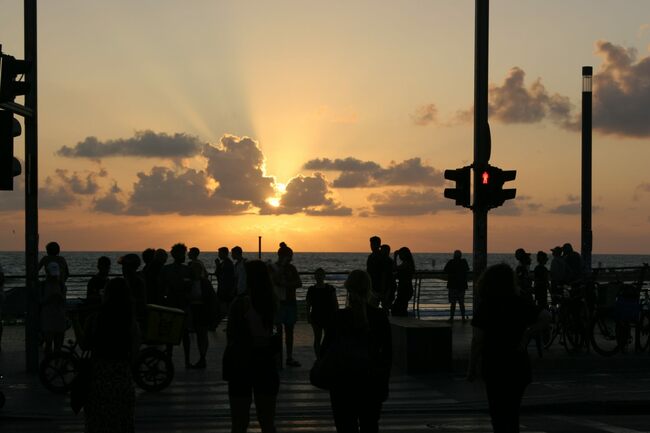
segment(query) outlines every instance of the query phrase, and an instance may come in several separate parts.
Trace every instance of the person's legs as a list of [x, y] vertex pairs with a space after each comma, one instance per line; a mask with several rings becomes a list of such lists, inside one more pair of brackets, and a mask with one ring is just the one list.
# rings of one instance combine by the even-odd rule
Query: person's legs
[[463, 321], [467, 320], [466, 319], [466, 312], [465, 308], [464, 299], [461, 298], [458, 302], [461, 314], [462, 320]]
[[360, 433], [376, 433], [379, 431], [378, 426], [378, 422], [380, 418], [382, 403], [374, 400], [371, 397], [363, 401], [359, 417]]
[[231, 433], [246, 433], [249, 424], [250, 408], [252, 400], [252, 387], [250, 384], [238, 383], [231, 381], [228, 384], [228, 391], [230, 407], [231, 421]]
[[197, 345], [199, 353], [200, 358], [195, 367], [200, 368], [206, 368], [206, 356], [209, 342], [207, 329], [198, 329], [198, 327], [196, 331], [197, 341]]
[[314, 336], [314, 343], [313, 345], [316, 357], [319, 358], [320, 356], [320, 352], [323, 332], [323, 328], [317, 325], [312, 323], [312, 328]]
[[510, 381], [486, 381], [486, 390], [490, 415], [494, 433], [519, 433], [519, 415], [521, 400], [525, 389], [525, 385], [517, 384]]
[[454, 319], [456, 306], [456, 301], [457, 300], [453, 299], [451, 300], [450, 301], [450, 314], [449, 321], [451, 321]]
[[276, 431], [274, 420], [275, 420], [276, 402], [277, 394], [268, 394], [255, 391], [254, 395], [257, 418], [263, 433], [275, 433]]
[[189, 331], [185, 330], [182, 339], [182, 343], [184, 354], [185, 363], [185, 367], [188, 368], [190, 367], [190, 346], [191, 344]]
[[294, 331], [294, 324], [285, 324], [286, 337], [286, 342], [287, 362], [294, 359], [293, 358], [293, 353]]
[[349, 395], [349, 390], [330, 390], [330, 398], [334, 420], [337, 432], [342, 433], [358, 433], [359, 429], [356, 412], [355, 411], [355, 403], [359, 405], [359, 402], [352, 402]]

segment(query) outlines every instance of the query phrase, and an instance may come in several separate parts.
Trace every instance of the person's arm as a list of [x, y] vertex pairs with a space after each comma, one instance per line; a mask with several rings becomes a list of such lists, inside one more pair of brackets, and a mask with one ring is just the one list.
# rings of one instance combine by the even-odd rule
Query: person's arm
[[306, 318], [308, 323], [311, 324], [311, 301], [312, 287], [310, 287], [307, 292], [306, 299], [305, 297], [306, 314]]

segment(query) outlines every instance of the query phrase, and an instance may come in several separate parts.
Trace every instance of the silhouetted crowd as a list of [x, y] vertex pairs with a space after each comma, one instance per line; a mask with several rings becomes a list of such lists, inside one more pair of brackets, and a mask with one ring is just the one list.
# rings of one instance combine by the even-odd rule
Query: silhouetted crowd
[[[169, 253], [162, 249], [145, 249], [140, 256], [128, 253], [117, 260], [123, 276], [110, 279], [111, 260], [103, 255], [97, 260], [97, 273], [88, 282], [84, 308], [95, 308], [98, 312], [85, 321], [85, 331], [92, 360], [91, 381], [84, 409], [87, 432], [132, 432], [135, 400], [132, 365], [143, 339], [142, 330], [153, 305], [179, 312], [186, 318], [180, 331], [185, 364], [187, 369], [207, 368], [208, 334], [226, 320], [227, 341], [222, 361], [223, 380], [227, 381], [233, 432], [247, 432], [251, 403], [255, 402], [258, 421], [263, 432], [275, 432], [275, 406], [280, 387], [278, 369], [302, 365], [293, 355], [294, 331], [298, 315], [297, 289], [303, 284], [293, 261], [293, 250], [282, 241], [275, 261], [245, 260], [241, 247], [220, 247], [214, 264], [215, 288], [197, 247], [188, 249], [183, 243], [174, 244]], [[345, 281], [346, 303], [341, 309], [334, 286], [326, 283], [326, 270], [315, 269], [313, 285], [306, 289], [306, 317], [313, 331], [316, 360], [309, 373], [312, 385], [328, 390], [337, 432], [377, 432], [383, 402], [388, 398], [392, 356], [389, 316], [408, 316], [408, 306], [414, 292], [415, 265], [411, 251], [403, 246], [394, 252], [376, 236], [372, 236], [366, 270], [351, 271]], [[531, 273], [531, 254], [520, 248], [515, 253], [517, 268], [502, 264], [489, 267], [479, 279], [472, 323], [475, 330], [467, 379], [483, 378], [495, 432], [517, 432], [519, 405], [531, 373], [526, 347], [529, 340], [548, 324], [548, 296], [582, 283], [582, 258], [567, 244], [552, 249], [553, 258], [547, 270], [548, 254], [537, 252], [537, 265]], [[65, 316], [66, 282], [70, 271], [57, 243], [51, 241], [39, 266], [47, 275], [41, 286], [41, 324], [46, 353], [61, 350], [66, 324]], [[457, 304], [463, 323], [468, 319], [464, 302], [470, 268], [458, 249], [444, 267], [450, 306], [449, 322], [454, 320]], [[190, 333], [196, 333], [198, 361], [191, 363]], [[174, 344], [167, 344], [164, 352], [170, 357]]]

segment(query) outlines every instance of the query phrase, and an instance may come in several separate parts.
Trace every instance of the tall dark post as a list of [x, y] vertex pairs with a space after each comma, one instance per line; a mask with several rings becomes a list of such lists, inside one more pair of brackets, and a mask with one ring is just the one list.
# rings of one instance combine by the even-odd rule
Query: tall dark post
[[28, 372], [37, 372], [39, 363], [37, 318], [38, 318], [38, 235], [38, 140], [37, 115], [37, 0], [24, 0], [24, 58], [32, 65], [24, 78], [29, 88], [25, 97], [25, 107], [31, 111], [31, 116], [25, 116], [25, 230], [27, 313], [25, 331], [26, 359], [26, 368]]
[[587, 274], [591, 274], [592, 262], [592, 247], [593, 243], [592, 234], [592, 82], [593, 68], [590, 66], [582, 66], [582, 168], [581, 191], [582, 198], [581, 213], [581, 253], [583, 260], [584, 270]]
[[[488, 165], [490, 154], [488, 115], [488, 59], [489, 37], [489, 0], [476, 0], [475, 5], [475, 66], [474, 89], [474, 194], [473, 221], [473, 259], [474, 287], [476, 288], [477, 279], [487, 266], [487, 224], [488, 208], [481, 204], [477, 206], [476, 193], [479, 189], [480, 176], [475, 175]], [[477, 293], [475, 289], [473, 297], [476, 306]]]
[[261, 261], [262, 255], [262, 236], [258, 236], [258, 259], [260, 259]]

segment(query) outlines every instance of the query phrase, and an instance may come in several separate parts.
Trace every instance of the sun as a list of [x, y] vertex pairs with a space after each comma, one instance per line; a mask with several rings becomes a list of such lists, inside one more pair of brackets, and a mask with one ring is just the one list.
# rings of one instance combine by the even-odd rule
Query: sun
[[275, 197], [271, 197], [271, 198], [266, 199], [266, 201], [270, 206], [275, 207], [279, 207], [280, 205], [280, 198]]

